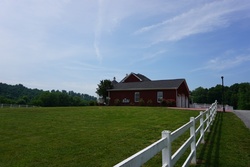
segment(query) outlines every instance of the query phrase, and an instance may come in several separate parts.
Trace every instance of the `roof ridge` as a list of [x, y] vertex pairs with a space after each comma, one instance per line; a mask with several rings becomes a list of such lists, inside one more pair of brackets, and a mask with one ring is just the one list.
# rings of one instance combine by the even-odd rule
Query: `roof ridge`
[[184, 81], [184, 83], [186, 83], [185, 79], [169, 79], [165, 80], [156, 80], [140, 82], [141, 81], [135, 82], [124, 82], [116, 84], [114, 86], [113, 90], [134, 90], [138, 89], [142, 90], [142, 89], [146, 90], [153, 89], [178, 89]]

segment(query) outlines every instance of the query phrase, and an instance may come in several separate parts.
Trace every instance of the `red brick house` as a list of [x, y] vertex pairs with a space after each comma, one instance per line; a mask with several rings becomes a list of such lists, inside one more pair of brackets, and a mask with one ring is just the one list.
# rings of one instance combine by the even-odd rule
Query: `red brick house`
[[131, 73], [119, 82], [114, 79], [112, 82], [113, 88], [108, 90], [109, 101], [109, 105], [145, 105], [160, 106], [167, 103], [175, 107], [182, 107], [186, 108], [189, 107], [189, 89], [185, 80], [185, 79], [158, 80], [151, 80], [144, 75], [140, 74]]

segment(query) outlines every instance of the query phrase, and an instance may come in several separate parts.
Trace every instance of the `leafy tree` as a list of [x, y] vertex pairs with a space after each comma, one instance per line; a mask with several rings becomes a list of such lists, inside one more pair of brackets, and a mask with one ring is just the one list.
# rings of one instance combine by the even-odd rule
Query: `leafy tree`
[[238, 93], [240, 85], [241, 84], [236, 83], [238, 84], [235, 84], [229, 87], [229, 93], [227, 94], [225, 94], [225, 98], [228, 98], [229, 100], [228, 104], [232, 105], [234, 108], [238, 108]]
[[[232, 106], [236, 109], [250, 109], [250, 83], [241, 83], [239, 84], [237, 83], [229, 87], [225, 86], [224, 89], [224, 103]], [[214, 87], [210, 87], [212, 88], [207, 89], [200, 87], [197, 88], [191, 92], [191, 96], [193, 100], [193, 102], [198, 103], [211, 103], [215, 101], [216, 100], [218, 100], [219, 103], [222, 103], [222, 87], [221, 85], [217, 85]]]
[[28, 98], [27, 96], [22, 96], [24, 97], [19, 98], [16, 103], [19, 104], [23, 104], [21, 105], [27, 104], [29, 99]]
[[72, 91], [67, 92], [66, 90], [59, 91], [59, 90], [46, 91], [35, 89], [31, 89], [27, 88], [20, 84], [16, 85], [10, 85], [2, 83], [0, 83], [0, 103], [11, 104], [25, 104], [39, 106], [82, 106], [89, 105], [90, 101], [96, 101], [96, 98], [87, 94], [76, 93]]
[[111, 81], [106, 79], [107, 80], [101, 80], [99, 84], [98, 83], [98, 87], [96, 93], [105, 100], [103, 101], [107, 103], [107, 99], [106, 99], [108, 95], [108, 94], [107, 90], [110, 89], [114, 88], [113, 87], [112, 83]]
[[57, 93], [59, 106], [69, 106], [70, 104], [70, 100], [71, 100], [69, 95], [65, 92], [61, 92], [63, 93], [59, 92]]
[[238, 107], [241, 109], [245, 110], [250, 109], [250, 84], [248, 83], [243, 83], [245, 84], [241, 84], [239, 89], [238, 100]]
[[[20, 104], [30, 104], [32, 100], [33, 99], [41, 93], [43, 92], [42, 90], [34, 89], [30, 89], [25, 87], [21, 84], [14, 85], [10, 85], [2, 83], [0, 83], [0, 96], [4, 96], [3, 97], [8, 99], [12, 101], [8, 103], [10, 103], [13, 104], [13, 103]], [[8, 102], [0, 102], [1, 103], [6, 103]]]
[[[217, 85], [214, 87], [210, 87], [212, 88], [208, 89], [207, 100], [208, 98], [208, 103], [212, 103], [216, 100], [220, 103], [222, 103], [222, 85]], [[228, 89], [229, 88], [225, 86], [224, 89], [224, 96], [225, 96], [224, 98], [224, 102], [228, 104], [227, 101], [228, 101], [225, 97], [227, 97], [226, 94]]]
[[207, 103], [207, 96], [208, 90], [202, 87], [199, 87], [197, 88], [193, 91], [191, 93], [192, 99], [193, 97], [193, 102], [198, 103]]
[[15, 103], [14, 100], [7, 98], [3, 96], [0, 96], [0, 104], [3, 103], [7, 104], [11, 104]]

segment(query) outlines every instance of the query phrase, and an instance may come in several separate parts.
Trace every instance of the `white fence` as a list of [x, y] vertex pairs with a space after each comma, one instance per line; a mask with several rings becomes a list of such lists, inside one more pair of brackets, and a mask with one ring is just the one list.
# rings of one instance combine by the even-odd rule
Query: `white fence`
[[[190, 104], [190, 108], [193, 108], [204, 109], [204, 110], [209, 108], [211, 105], [212, 104], [205, 104], [207, 103], [202, 104], [198, 103], [192, 103], [194, 104]], [[233, 109], [234, 111], [233, 106], [226, 105], [224, 106], [226, 111], [233, 111]], [[223, 109], [223, 105], [219, 104], [217, 104], [217, 109], [222, 111]]]
[[[183, 164], [184, 167], [189, 166], [189, 163], [196, 164], [196, 149], [200, 143], [204, 143], [204, 133], [210, 131], [210, 127], [212, 124], [215, 118], [217, 110], [217, 101], [214, 102], [206, 111], [202, 112], [196, 117], [191, 117], [189, 122], [188, 122], [173, 132], [164, 130], [162, 133], [162, 138], [144, 149], [138, 152], [130, 157], [115, 165], [114, 167], [138, 167], [142, 165], [157, 154], [157, 153], [162, 152], [162, 167], [173, 167], [183, 154], [189, 147], [191, 148], [190, 152], [187, 158]], [[171, 148], [172, 142], [188, 130], [190, 128], [190, 136], [178, 150], [172, 155]], [[199, 123], [197, 130], [195, 125], [198, 121]], [[196, 136], [200, 136], [196, 141]], [[205, 115], [205, 120], [204, 118]]]
[[22, 108], [20, 107], [24, 108], [33, 107], [38, 107], [36, 106], [26, 105], [12, 104], [0, 104], [0, 108]]

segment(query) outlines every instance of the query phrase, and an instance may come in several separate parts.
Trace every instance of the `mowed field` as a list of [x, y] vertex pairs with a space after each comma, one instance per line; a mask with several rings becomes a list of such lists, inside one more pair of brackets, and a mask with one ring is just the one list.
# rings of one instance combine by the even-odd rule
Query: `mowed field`
[[[96, 106], [92, 107], [36, 108], [0, 108], [0, 167], [17, 167], [50, 166], [85, 167], [112, 166], [161, 138], [161, 133], [164, 129], [173, 131], [188, 121], [191, 116], [197, 116], [200, 111], [189, 111], [170, 109], [163, 107], [101, 107]], [[250, 166], [250, 132], [240, 120], [232, 113], [218, 113], [215, 121], [210, 133], [206, 133], [206, 144], [200, 146], [198, 150], [197, 155], [199, 162], [198, 166], [239, 166], [246, 167]], [[144, 166], [161, 166], [161, 154], [159, 154]], [[188, 134], [184, 134], [180, 139], [173, 143], [173, 151], [177, 149]]]

